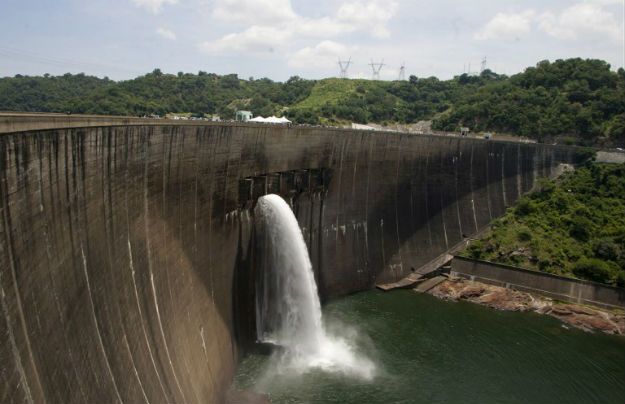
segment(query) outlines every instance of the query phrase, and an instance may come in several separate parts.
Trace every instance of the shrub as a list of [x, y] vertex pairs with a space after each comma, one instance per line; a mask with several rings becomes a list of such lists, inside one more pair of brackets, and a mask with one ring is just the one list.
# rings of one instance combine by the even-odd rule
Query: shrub
[[531, 214], [537, 211], [537, 203], [532, 200], [528, 198], [521, 198], [517, 204], [514, 210], [516, 217], [523, 217]]
[[616, 285], [620, 287], [625, 287], [625, 270], [620, 270], [622, 271], [619, 271], [616, 277]]
[[556, 189], [556, 184], [552, 181], [547, 178], [539, 178], [536, 182], [534, 192], [530, 196], [533, 200], [545, 201], [550, 199], [553, 193]]
[[575, 275], [580, 278], [603, 283], [608, 283], [612, 277], [612, 271], [610, 265], [604, 261], [594, 258], [583, 258], [574, 265], [572, 270]]
[[483, 243], [481, 240], [477, 240], [473, 242], [472, 242], [469, 247], [467, 251], [470, 258], [476, 259], [480, 259], [482, 255]]
[[571, 146], [576, 145], [579, 143], [579, 139], [576, 138], [571, 136], [566, 136], [561, 138], [561, 142], [566, 145]]
[[570, 221], [569, 228], [569, 232], [570, 236], [580, 241], [588, 241], [591, 233], [592, 227], [592, 222], [586, 218], [582, 216], [574, 216]]
[[549, 269], [550, 268], [551, 268], [553, 264], [549, 258], [543, 257], [538, 257], [538, 268], [542, 271], [546, 272], [550, 272]]
[[511, 255], [507, 257], [507, 263], [514, 266], [518, 266], [524, 263], [526, 258], [520, 255]]
[[579, 164], [587, 164], [593, 162], [596, 158], [596, 152], [593, 148], [587, 147], [580, 147], [575, 150], [575, 155], [574, 157], [578, 165]]
[[526, 227], [522, 227], [518, 230], [517, 235], [517, 237], [519, 241], [523, 242], [527, 242], [531, 240], [532, 240], [532, 232]]
[[609, 239], [603, 239], [596, 240], [593, 246], [593, 252], [595, 257], [606, 260], [615, 260], [619, 257], [620, 253], [620, 249], [618, 245], [613, 242]]
[[551, 198], [549, 202], [550, 206], [557, 210], [559, 214], [565, 214], [569, 211], [573, 209], [574, 205], [574, 198], [567, 192], [560, 189], [554, 192], [553, 191]]

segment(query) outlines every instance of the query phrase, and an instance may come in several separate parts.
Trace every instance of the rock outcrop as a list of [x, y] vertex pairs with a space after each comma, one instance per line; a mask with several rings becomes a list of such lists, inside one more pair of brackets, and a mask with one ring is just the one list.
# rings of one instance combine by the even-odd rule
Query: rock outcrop
[[514, 290], [473, 281], [469, 281], [457, 278], [452, 278], [431, 289], [428, 293], [438, 298], [451, 301], [464, 300], [490, 307], [498, 310], [526, 312], [531, 311], [552, 316], [574, 327], [587, 331], [600, 331], [608, 334], [625, 335], [625, 313], [618, 311], [610, 311], [573, 304], [556, 302], [548, 298]]

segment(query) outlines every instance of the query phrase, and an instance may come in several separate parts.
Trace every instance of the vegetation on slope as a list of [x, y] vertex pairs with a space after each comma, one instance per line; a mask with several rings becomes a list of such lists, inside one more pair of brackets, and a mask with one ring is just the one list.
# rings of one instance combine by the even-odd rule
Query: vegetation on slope
[[432, 120], [435, 129], [457, 131], [460, 126], [468, 126], [474, 131], [495, 131], [527, 136], [544, 141], [558, 135], [570, 135], [582, 143], [591, 144], [601, 137], [606, 137], [616, 144], [625, 144], [625, 70], [611, 71], [608, 63], [598, 60], [585, 60], [577, 58], [553, 62], [543, 61], [519, 74], [509, 77], [486, 70], [478, 76], [461, 75], [444, 82], [434, 77], [420, 78], [411, 75], [408, 81], [380, 81], [339, 79], [305, 80], [296, 76], [283, 83], [275, 82], [267, 78], [243, 80], [236, 75], [220, 76], [203, 72], [196, 74], [164, 74], [159, 69], [131, 80], [116, 82], [80, 74], [74, 75], [31, 77], [19, 75], [0, 79], [0, 110], [17, 111], [61, 112], [127, 115], [165, 114], [171, 112], [190, 112], [195, 115], [216, 114], [231, 120], [236, 109], [250, 109], [257, 115], [285, 115], [297, 123], [317, 124], [321, 123], [338, 124], [347, 122], [368, 123], [412, 123], [422, 120]]
[[508, 210], [505, 216], [495, 221], [489, 233], [481, 240], [474, 242], [463, 254], [469, 257], [525, 267], [531, 269], [594, 281], [625, 286], [625, 165], [590, 164], [566, 174], [556, 181], [542, 179], [534, 192], [520, 199], [516, 206]]
[[540, 139], [561, 134], [569, 134], [591, 139], [602, 135], [625, 140], [625, 71], [621, 68], [618, 73], [611, 72], [606, 63], [598, 60], [569, 59], [565, 61], [560, 60], [553, 63], [545, 61], [509, 79], [483, 86], [473, 91], [462, 93], [451, 113], [438, 121], [438, 127], [452, 129], [459, 121], [476, 130], [486, 130], [503, 131]]

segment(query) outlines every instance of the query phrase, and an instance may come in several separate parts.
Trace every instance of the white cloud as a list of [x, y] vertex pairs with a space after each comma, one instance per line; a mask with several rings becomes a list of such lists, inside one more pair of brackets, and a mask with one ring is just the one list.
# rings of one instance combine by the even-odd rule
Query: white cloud
[[477, 39], [482, 40], [516, 37], [529, 33], [532, 27], [532, 20], [535, 14], [533, 10], [528, 10], [521, 13], [514, 14], [498, 13], [473, 36]]
[[622, 34], [621, 27], [615, 14], [605, 9], [602, 5], [608, 6], [622, 0], [587, 0], [570, 6], [559, 12], [548, 11], [538, 14], [532, 10], [514, 14], [498, 13], [473, 36], [479, 40], [495, 39], [509, 37], [517, 37], [529, 33], [536, 28], [550, 36], [564, 40], [578, 39], [580, 37], [608, 38], [619, 40]]
[[158, 14], [161, 10], [162, 6], [166, 4], [177, 4], [178, 0], [131, 0], [136, 6], [144, 8], [153, 13]]
[[367, 1], [351, 1], [343, 4], [338, 10], [336, 18], [341, 22], [351, 26], [355, 29], [366, 29], [371, 30], [374, 36], [380, 38], [386, 38], [390, 36], [387, 24], [395, 14], [397, 9], [397, 1], [391, 1], [369, 0]]
[[580, 36], [595, 36], [617, 40], [621, 39], [621, 28], [614, 14], [605, 10], [596, 4], [586, 3], [580, 3], [565, 9], [559, 16], [549, 12], [541, 14], [538, 19], [538, 25], [539, 29], [551, 36], [560, 39], [576, 39]]
[[343, 34], [348, 32], [352, 32], [355, 28], [348, 24], [336, 20], [336, 19], [329, 17], [323, 17], [316, 19], [300, 18], [290, 27], [294, 32], [303, 36], [314, 37], [332, 37]]
[[283, 23], [291, 21], [297, 17], [296, 13], [293, 10], [290, 0], [216, 0], [214, 6], [213, 17], [219, 20], [237, 22], [260, 25]]
[[338, 58], [357, 51], [357, 48], [348, 46], [329, 40], [324, 40], [315, 46], [302, 48], [293, 54], [288, 61], [288, 66], [295, 68], [312, 69], [320, 68], [321, 69], [325, 69], [336, 66]]
[[159, 35], [164, 38], [170, 40], [176, 40], [176, 35], [173, 31], [166, 28], [159, 27], [156, 31], [158, 35]]
[[623, 5], [622, 0], [585, 0], [586, 3], [593, 3], [605, 5], [614, 5], [619, 4], [620, 6], [622, 3]]
[[250, 52], [258, 53], [273, 52], [278, 48], [282, 48], [288, 41], [291, 34], [288, 32], [277, 28], [254, 25], [242, 32], [229, 34], [215, 41], [200, 43], [200, 49], [208, 53], [212, 53], [235, 52], [235, 53]]
[[315, 18], [308, 18], [295, 13], [290, 0], [216, 0], [212, 17], [220, 21], [241, 23], [249, 26], [241, 32], [228, 34], [216, 40], [202, 43], [199, 48], [211, 53], [228, 52], [246, 52], [253, 49], [263, 49], [272, 51], [276, 48], [301, 39], [310, 38], [330, 39], [343, 34], [358, 31], [366, 31], [379, 38], [385, 38], [391, 36], [387, 26], [397, 10], [397, 1], [382, 2], [384, 0], [352, 0], [342, 3], [334, 14]]

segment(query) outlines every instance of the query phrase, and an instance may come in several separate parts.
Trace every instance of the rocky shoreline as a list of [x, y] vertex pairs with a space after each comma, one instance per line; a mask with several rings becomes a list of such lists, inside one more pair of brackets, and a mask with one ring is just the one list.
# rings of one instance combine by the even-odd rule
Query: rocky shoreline
[[531, 311], [552, 316], [571, 326], [590, 332], [597, 331], [617, 335], [625, 335], [625, 313], [621, 311], [612, 311], [581, 305], [554, 301], [548, 298], [514, 290], [459, 278], [449, 278], [426, 292], [440, 299], [453, 301], [464, 300], [479, 304], [499, 310], [524, 312]]

